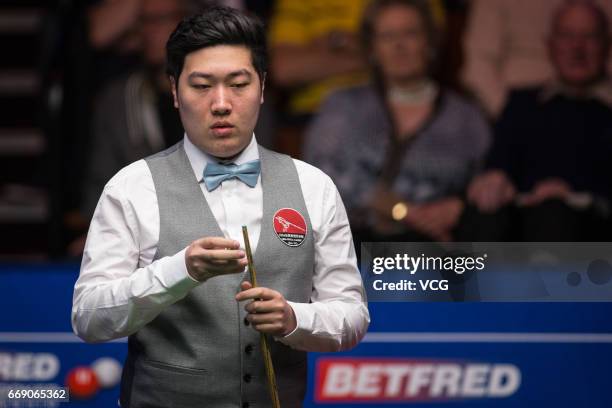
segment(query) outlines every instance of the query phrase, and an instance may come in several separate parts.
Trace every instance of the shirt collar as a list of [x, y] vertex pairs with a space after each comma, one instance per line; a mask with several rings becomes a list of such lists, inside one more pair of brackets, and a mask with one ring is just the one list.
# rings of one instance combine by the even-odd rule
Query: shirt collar
[[[208, 163], [219, 163], [218, 159], [201, 150], [192, 143], [186, 133], [184, 136], [184, 146], [185, 152], [190, 163], [197, 180], [201, 181], [203, 177], [203, 171]], [[257, 147], [257, 143], [254, 133], [248, 146], [231, 162], [239, 165], [250, 161], [259, 159], [259, 151]]]
[[595, 83], [587, 88], [579, 95], [578, 95], [569, 88], [559, 81], [551, 81], [544, 86], [540, 94], [540, 101], [544, 103], [549, 101], [556, 96], [562, 95], [572, 99], [590, 99], [598, 101], [612, 109], [612, 81], [609, 77]]

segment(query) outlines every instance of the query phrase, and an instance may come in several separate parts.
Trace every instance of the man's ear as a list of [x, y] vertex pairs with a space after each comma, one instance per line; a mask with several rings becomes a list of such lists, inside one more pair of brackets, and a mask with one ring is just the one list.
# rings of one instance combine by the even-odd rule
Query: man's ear
[[179, 107], [177, 82], [173, 76], [169, 76], [169, 78], [171, 86], [172, 96], [173, 94], [174, 107], [178, 109]]
[[263, 104], [264, 102], [264, 96], [265, 82], [267, 75], [267, 74], [265, 71], [261, 80], [261, 91], [260, 104]]

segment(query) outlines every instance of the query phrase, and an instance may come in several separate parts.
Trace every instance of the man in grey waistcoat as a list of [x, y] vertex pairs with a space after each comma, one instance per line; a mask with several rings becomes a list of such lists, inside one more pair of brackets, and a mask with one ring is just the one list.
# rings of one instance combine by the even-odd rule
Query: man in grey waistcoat
[[[167, 150], [124, 167], [106, 184], [93, 216], [73, 300], [72, 322], [75, 333], [88, 342], [101, 342], [129, 335], [128, 354], [122, 375], [120, 403], [122, 407], [271, 407], [263, 360], [259, 346], [260, 333], [268, 334], [282, 407], [300, 407], [306, 390], [306, 351], [334, 351], [350, 349], [361, 340], [370, 321], [345, 209], [334, 184], [323, 172], [305, 163], [260, 147], [253, 132], [263, 98], [266, 62], [264, 30], [260, 22], [232, 9], [218, 7], [181, 21], [167, 43], [167, 67], [175, 103], [185, 130], [185, 139]], [[240, 226], [247, 225], [260, 287], [250, 287]]]

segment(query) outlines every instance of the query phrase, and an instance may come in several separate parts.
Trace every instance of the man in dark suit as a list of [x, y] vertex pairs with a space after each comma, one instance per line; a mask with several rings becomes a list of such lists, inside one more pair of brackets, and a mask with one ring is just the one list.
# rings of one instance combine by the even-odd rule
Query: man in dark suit
[[557, 73], [557, 80], [537, 88], [518, 91], [513, 93], [495, 129], [495, 141], [488, 158], [487, 170], [475, 178], [469, 189], [468, 197], [480, 213], [466, 228], [472, 229], [472, 240], [576, 241], [591, 240], [607, 240], [610, 236], [609, 221], [612, 187], [612, 85], [606, 74], [606, 63], [610, 47], [609, 23], [604, 13], [595, 3], [574, 1], [565, 4], [556, 12], [548, 42], [550, 57]]

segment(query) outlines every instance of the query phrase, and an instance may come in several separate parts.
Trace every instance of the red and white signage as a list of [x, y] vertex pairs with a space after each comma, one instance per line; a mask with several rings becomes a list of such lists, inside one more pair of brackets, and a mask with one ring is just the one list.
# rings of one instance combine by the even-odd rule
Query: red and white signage
[[500, 398], [509, 397], [517, 391], [521, 382], [521, 372], [515, 365], [480, 362], [470, 362], [458, 360], [423, 360], [384, 358], [320, 358], [317, 363], [316, 371], [315, 398], [316, 402], [363, 402], [376, 403], [405, 401], [420, 402], [483, 398]]

